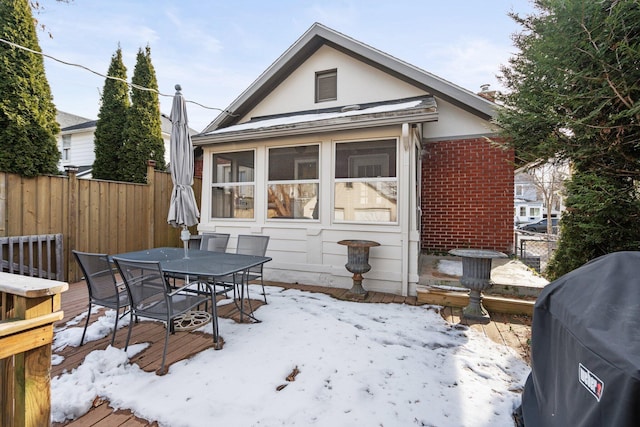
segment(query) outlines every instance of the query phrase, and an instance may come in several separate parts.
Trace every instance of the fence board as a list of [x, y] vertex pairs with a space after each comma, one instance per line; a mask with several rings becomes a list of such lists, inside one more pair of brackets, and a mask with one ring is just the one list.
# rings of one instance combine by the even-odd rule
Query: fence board
[[[103, 206], [102, 210], [106, 211], [104, 224], [118, 224], [117, 208], [118, 206], [119, 186], [104, 183], [103, 188], [109, 202], [109, 206]], [[118, 248], [119, 241], [117, 233], [107, 233], [106, 230], [103, 234], [103, 238], [101, 241], [102, 247], [111, 248]]]
[[[61, 233], [64, 237], [60, 244], [64, 251], [61, 270], [70, 281], [80, 280], [80, 272], [71, 254], [72, 249], [95, 252], [118, 253], [141, 249], [150, 246], [176, 246], [180, 244], [179, 231], [167, 224], [166, 219], [172, 187], [171, 175], [166, 172], [151, 171], [150, 184], [135, 184], [111, 181], [77, 179], [71, 170], [68, 176], [44, 176], [33, 178], [25, 178], [14, 174], [0, 173], [0, 232], [0, 237], [37, 235]], [[201, 179], [195, 179], [194, 192], [200, 206]], [[42, 258], [36, 250], [32, 255], [35, 262], [45, 257], [44, 252], [56, 250], [42, 246]], [[197, 227], [191, 227], [192, 234], [197, 233]], [[58, 245], [52, 241], [46, 244]], [[44, 264], [41, 269], [49, 269]]]

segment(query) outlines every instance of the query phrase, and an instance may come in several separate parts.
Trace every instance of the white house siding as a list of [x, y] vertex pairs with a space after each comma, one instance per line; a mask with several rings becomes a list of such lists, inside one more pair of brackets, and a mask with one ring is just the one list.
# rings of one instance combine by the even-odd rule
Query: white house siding
[[438, 121], [428, 123], [423, 126], [424, 134], [424, 138], [430, 140], [444, 139], [448, 140], [455, 139], [459, 139], [470, 136], [484, 135], [493, 132], [488, 122], [452, 104], [437, 98], [436, 100], [438, 108]]
[[[65, 166], [77, 166], [92, 165], [95, 159], [94, 144], [93, 139], [95, 127], [91, 128], [64, 132], [65, 135], [71, 135], [71, 146], [69, 160], [60, 160], [60, 169], [64, 170]], [[61, 154], [63, 153], [62, 140], [62, 136], [60, 133], [57, 137], [58, 148]]]
[[[56, 137], [59, 152], [63, 155], [63, 135], [71, 135], [71, 146], [69, 160], [61, 160], [59, 163], [59, 170], [63, 171], [66, 166], [91, 167], [95, 159], [95, 152], [94, 135], [96, 128], [96, 120], [86, 118], [58, 110], [56, 118], [61, 129], [61, 131]], [[170, 160], [170, 135], [172, 127], [169, 117], [162, 113], [160, 117], [161, 127], [161, 135], [163, 139], [165, 150], [165, 162], [168, 164]], [[90, 175], [84, 177], [90, 178]]]
[[[336, 243], [344, 239], [362, 239], [378, 241], [381, 246], [370, 248], [370, 259], [371, 271], [365, 274], [363, 284], [366, 289], [401, 294], [414, 294], [418, 278], [419, 233], [417, 227], [415, 149], [419, 135], [411, 131], [409, 126], [392, 126], [374, 129], [280, 138], [243, 143], [204, 146], [203, 191], [199, 232], [224, 232], [232, 235], [228, 250], [234, 251], [237, 234], [265, 234], [271, 237], [267, 254], [274, 259], [265, 266], [265, 279], [270, 280], [315, 284], [349, 289], [352, 284], [352, 275], [344, 266], [347, 261], [347, 248]], [[335, 142], [394, 138], [398, 140], [397, 172], [398, 184], [398, 222], [393, 224], [341, 223], [333, 220], [334, 163], [333, 156]], [[266, 165], [267, 147], [320, 143], [320, 186], [319, 195], [320, 203], [319, 220], [297, 220], [267, 219], [266, 188]], [[211, 219], [211, 157], [215, 152], [256, 149], [255, 220]]]
[[[328, 108], [353, 104], [384, 101], [425, 95], [425, 93], [414, 86], [410, 85], [356, 59], [327, 46], [323, 46], [289, 76], [250, 112], [241, 119], [239, 123], [247, 121], [253, 117], [268, 115]], [[337, 91], [338, 97], [337, 101], [314, 102], [315, 84], [315, 72], [337, 69]]]

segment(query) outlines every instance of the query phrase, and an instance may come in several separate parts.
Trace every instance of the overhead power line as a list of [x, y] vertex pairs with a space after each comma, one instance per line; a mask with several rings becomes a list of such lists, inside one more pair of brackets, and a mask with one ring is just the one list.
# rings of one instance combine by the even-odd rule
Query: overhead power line
[[[80, 68], [84, 70], [104, 78], [114, 80], [120, 81], [135, 89], [157, 93], [159, 96], [170, 97], [172, 98], [174, 95], [162, 93], [156, 89], [144, 87], [127, 81], [121, 78], [104, 74], [91, 69], [83, 65], [65, 61], [40, 51], [34, 50], [7, 40], [0, 38], [0, 41], [15, 48], [24, 50], [34, 54], [37, 54], [63, 64], [69, 66]], [[185, 99], [185, 102], [194, 104], [206, 109], [217, 110], [233, 116], [234, 114], [227, 110], [215, 107], [209, 107], [195, 101]]]

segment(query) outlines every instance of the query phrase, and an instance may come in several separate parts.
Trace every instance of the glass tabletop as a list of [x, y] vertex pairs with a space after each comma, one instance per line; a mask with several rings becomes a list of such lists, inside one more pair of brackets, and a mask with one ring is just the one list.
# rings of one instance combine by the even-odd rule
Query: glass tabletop
[[113, 257], [137, 261], [159, 261], [164, 272], [178, 274], [185, 274], [201, 276], [220, 277], [243, 271], [267, 262], [272, 258], [267, 257], [221, 252], [215, 252], [192, 249], [162, 247], [114, 255]]

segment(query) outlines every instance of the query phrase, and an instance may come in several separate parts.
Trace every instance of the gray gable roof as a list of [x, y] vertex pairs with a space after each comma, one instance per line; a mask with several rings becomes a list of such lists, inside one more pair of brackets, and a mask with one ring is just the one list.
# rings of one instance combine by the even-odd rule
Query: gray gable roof
[[204, 145], [214, 142], [244, 141], [276, 136], [316, 133], [319, 129], [330, 130], [352, 129], [355, 124], [359, 127], [366, 126], [379, 126], [402, 123], [411, 120], [419, 122], [436, 121], [438, 116], [436, 102], [432, 96], [427, 95], [409, 98], [336, 107], [258, 117], [254, 117], [246, 122], [217, 129], [207, 133], [200, 134], [198, 138], [194, 138], [193, 145]]
[[[95, 128], [97, 124], [97, 120], [90, 119], [68, 113], [58, 110], [56, 117], [57, 121], [60, 126], [62, 132], [85, 129]], [[168, 115], [161, 113], [160, 119], [161, 125], [161, 133], [170, 134], [172, 129], [172, 124]], [[190, 133], [193, 134], [198, 133], [194, 130], [190, 128]]]
[[97, 124], [97, 120], [91, 120], [86, 122], [62, 128], [61, 129], [62, 132], [70, 131], [74, 130], [87, 129], [95, 128]]
[[66, 128], [73, 127], [90, 122], [94, 122], [95, 125], [95, 120], [79, 116], [59, 110], [56, 110], [56, 120], [60, 126], [61, 130], [66, 130]]
[[292, 73], [295, 69], [324, 45], [329, 46], [408, 83], [420, 88], [433, 95], [449, 102], [486, 120], [495, 116], [495, 104], [473, 93], [439, 77], [331, 29], [319, 23], [315, 23], [264, 72], [210, 124], [204, 129], [203, 134], [235, 124], [238, 119], [246, 114]]

